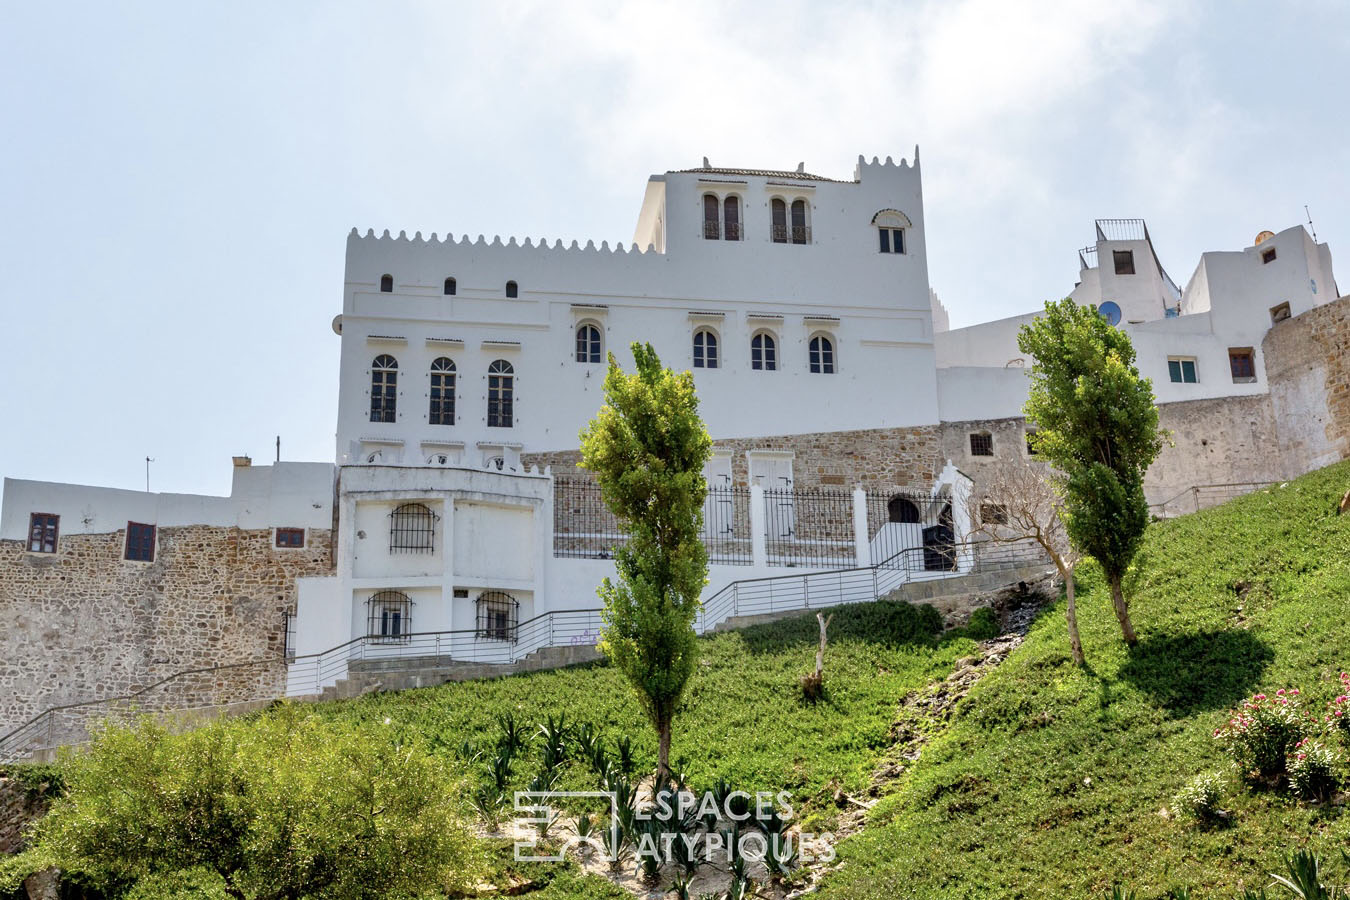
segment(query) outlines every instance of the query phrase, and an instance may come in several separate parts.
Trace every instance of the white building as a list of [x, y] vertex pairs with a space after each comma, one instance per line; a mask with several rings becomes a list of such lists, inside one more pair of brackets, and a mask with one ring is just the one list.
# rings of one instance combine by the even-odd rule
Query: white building
[[[1096, 222], [1097, 242], [1079, 251], [1080, 278], [1070, 295], [1078, 304], [1094, 306], [1132, 338], [1141, 374], [1152, 379], [1155, 395], [1161, 404], [1211, 398], [1264, 394], [1269, 390], [1260, 344], [1272, 325], [1339, 298], [1328, 245], [1315, 242], [1301, 225], [1274, 234], [1265, 230], [1245, 250], [1205, 252], [1184, 290], [1179, 290], [1159, 262], [1143, 219], [1111, 219]], [[941, 333], [935, 336], [940, 396], [951, 399], [941, 409], [943, 420], [1018, 417], [1025, 399], [1025, 380], [1011, 373], [1027, 370], [1033, 362], [1016, 347], [1019, 327], [1037, 318], [1037, 311]], [[960, 400], [989, 378], [1007, 389], [986, 401], [975, 416]], [[1010, 370], [1007, 376], [992, 375], [990, 369]]]
[[[143, 525], [231, 524], [250, 529], [334, 528], [331, 573], [296, 577], [291, 693], [308, 693], [342, 679], [352, 662], [410, 658], [508, 663], [539, 647], [595, 642], [596, 585], [609, 573], [616, 530], [593, 485], [574, 469], [579, 432], [600, 406], [607, 353], [631, 370], [631, 341], [651, 342], [667, 366], [693, 371], [703, 415], [715, 442], [704, 528], [712, 566], [700, 628], [734, 616], [876, 597], [904, 582], [967, 573], [988, 562], [961, 541], [971, 531], [965, 499], [983, 456], [1026, 453], [1022, 412], [1031, 362], [1016, 348], [1017, 329], [1036, 313], [954, 330], [928, 279], [918, 149], [911, 163], [859, 159], [851, 181], [804, 172], [702, 167], [656, 175], [646, 185], [632, 245], [611, 247], [496, 238], [348, 235], [343, 309], [332, 325], [341, 338], [335, 465], [238, 468], [232, 499], [171, 497], [31, 482], [6, 482], [0, 538], [31, 542], [36, 513], [94, 532]], [[1337, 298], [1329, 250], [1298, 227], [1262, 236], [1242, 251], [1206, 253], [1183, 291], [1166, 274], [1142, 220], [1099, 220], [1071, 295], [1128, 331], [1160, 401], [1185, 416], [1192, 400], [1249, 401], [1271, 391], [1261, 344], [1274, 324]], [[1168, 477], [1212, 471], [1211, 481], [1237, 480], [1197, 455]], [[25, 560], [48, 553], [40, 540], [21, 551]], [[1302, 459], [1316, 458], [1318, 420]]]

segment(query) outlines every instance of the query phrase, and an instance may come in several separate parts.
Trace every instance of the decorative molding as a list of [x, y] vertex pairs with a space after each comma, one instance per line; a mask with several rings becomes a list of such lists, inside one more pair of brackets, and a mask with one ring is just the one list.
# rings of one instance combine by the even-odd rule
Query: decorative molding
[[366, 340], [367, 344], [376, 344], [406, 346], [408, 342], [407, 338], [402, 336], [374, 335], [367, 335]]

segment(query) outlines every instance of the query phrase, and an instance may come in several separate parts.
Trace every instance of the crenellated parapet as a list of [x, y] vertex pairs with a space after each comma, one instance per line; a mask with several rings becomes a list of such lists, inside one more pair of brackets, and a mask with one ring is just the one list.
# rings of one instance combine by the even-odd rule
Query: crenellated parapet
[[364, 235], [354, 226], [348, 234], [349, 249], [353, 244], [361, 245], [369, 242], [372, 246], [399, 243], [411, 246], [444, 247], [456, 247], [466, 249], [501, 248], [556, 252], [634, 255], [657, 254], [655, 247], [649, 243], [645, 249], [634, 243], [601, 241], [598, 247], [592, 239], [583, 244], [576, 240], [566, 243], [561, 239], [556, 239], [551, 242], [546, 237], [536, 241], [529, 237], [519, 240], [513, 235], [504, 240], [500, 235], [494, 235], [489, 241], [483, 233], [474, 238], [467, 234], [456, 236], [448, 231], [443, 238], [433, 231], [429, 237], [424, 237], [419, 230], [410, 238], [404, 230], [395, 237], [386, 229], [378, 236], [373, 229], [368, 229]]

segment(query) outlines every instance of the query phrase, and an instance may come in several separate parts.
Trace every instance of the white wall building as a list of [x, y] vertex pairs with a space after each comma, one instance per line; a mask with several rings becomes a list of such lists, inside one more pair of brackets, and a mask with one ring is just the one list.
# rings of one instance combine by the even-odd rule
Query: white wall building
[[[705, 422], [715, 440], [705, 530], [712, 562], [702, 627], [744, 609], [784, 609], [829, 597], [877, 596], [900, 580], [947, 577], [978, 565], [966, 546], [968, 478], [943, 457], [943, 434], [994, 440], [977, 422], [1020, 418], [1031, 362], [1016, 347], [1017, 330], [1036, 312], [955, 330], [929, 284], [918, 148], [912, 161], [859, 160], [851, 181], [792, 171], [699, 167], [650, 177], [631, 246], [584, 246], [511, 238], [348, 235], [343, 308], [332, 324], [341, 339], [335, 463], [237, 467], [231, 498], [202, 498], [6, 480], [0, 539], [29, 540], [33, 513], [57, 515], [65, 531], [112, 532], [130, 523], [329, 528], [336, 518], [332, 575], [299, 578], [291, 651], [311, 661], [291, 692], [309, 692], [341, 678], [354, 654], [502, 661], [518, 658], [521, 647], [593, 640], [595, 587], [612, 570], [613, 523], [569, 464], [580, 430], [600, 406], [607, 353], [631, 370], [631, 341], [650, 341], [668, 367], [693, 371]], [[1095, 244], [1079, 252], [1080, 277], [1071, 294], [1129, 332], [1160, 402], [1255, 396], [1268, 391], [1260, 344], [1273, 323], [1337, 298], [1329, 250], [1299, 227], [1261, 235], [1249, 249], [1205, 254], [1183, 292], [1166, 274], [1142, 220], [1098, 220]], [[794, 489], [807, 472], [834, 492]], [[1014, 421], [1007, 446], [1023, 453], [1022, 427]], [[878, 477], [878, 461], [907, 459]]]
[[[1092, 306], [1131, 336], [1141, 374], [1151, 379], [1158, 403], [1264, 394], [1268, 389], [1260, 343], [1273, 324], [1339, 298], [1328, 245], [1315, 242], [1301, 226], [1259, 234], [1253, 245], [1242, 250], [1205, 252], [1185, 289], [1179, 291], [1158, 260], [1143, 220], [1097, 220], [1097, 244], [1079, 251], [1080, 279], [1069, 296], [1078, 303]], [[1014, 373], [1028, 371], [1033, 362], [1017, 349], [1017, 330], [1037, 317], [1038, 311], [939, 333], [935, 339], [939, 384], [940, 411], [943, 421], [1020, 416], [1026, 393], [1025, 380]]]

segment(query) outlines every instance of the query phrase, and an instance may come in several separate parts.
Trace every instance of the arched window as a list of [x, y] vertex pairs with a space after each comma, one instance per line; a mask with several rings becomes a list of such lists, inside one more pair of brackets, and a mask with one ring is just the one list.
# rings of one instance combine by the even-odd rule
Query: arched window
[[719, 201], [716, 195], [709, 193], [703, 196], [704, 215], [703, 220], [703, 235], [705, 239], [716, 240], [721, 238]]
[[911, 225], [909, 218], [900, 211], [892, 209], [884, 209], [874, 215], [872, 223], [878, 230], [879, 249], [881, 253], [903, 254], [907, 253], [906, 240], [906, 231]]
[[915, 524], [920, 523], [920, 514], [918, 505], [908, 498], [901, 495], [896, 495], [889, 500], [887, 505], [888, 521], [892, 523]]
[[518, 286], [516, 281], [512, 280], [505, 283], [505, 296], [508, 298], [518, 298]]
[[390, 552], [433, 552], [436, 515], [429, 507], [421, 503], [406, 503], [398, 506], [390, 514]]
[[397, 373], [398, 364], [395, 358], [385, 353], [374, 359], [371, 370], [370, 415], [370, 422], [391, 423], [396, 421]]
[[785, 201], [780, 198], [773, 198], [771, 202], [771, 240], [776, 243], [788, 243], [789, 239], [787, 208]]
[[509, 362], [499, 359], [490, 364], [488, 372], [488, 403], [487, 426], [508, 428], [513, 426], [514, 377], [513, 368]]
[[595, 324], [583, 323], [576, 329], [576, 348], [575, 357], [577, 362], [584, 363], [598, 363], [602, 361], [602, 354], [601, 331]]
[[387, 590], [375, 593], [367, 600], [368, 612], [368, 636], [382, 640], [398, 641], [410, 639], [412, 631], [411, 602], [407, 595], [398, 591]]
[[776, 341], [772, 334], [765, 332], [760, 332], [753, 336], [751, 342], [751, 357], [752, 369], [759, 370], [773, 371], [777, 369], [776, 360]]
[[456, 366], [450, 358], [440, 357], [432, 363], [430, 373], [429, 414], [429, 425], [455, 425]]
[[451, 277], [447, 277], [444, 282], [444, 295], [451, 296], [456, 295], [457, 291], [457, 282], [455, 278]]
[[740, 219], [740, 204], [739, 197], [735, 195], [728, 195], [723, 202], [725, 239], [729, 241], [738, 241], [742, 239]]
[[809, 372], [817, 374], [833, 374], [835, 370], [835, 356], [834, 347], [831, 337], [824, 335], [816, 335], [809, 340]]
[[693, 336], [693, 366], [697, 368], [718, 368], [718, 337], [711, 329], [698, 329]]
[[380, 285], [380, 292], [393, 292], [393, 279], [391, 274], [385, 274], [381, 276]]
[[810, 231], [807, 220], [807, 209], [805, 201], [797, 198], [791, 205], [791, 219], [792, 225], [791, 242], [795, 244], [806, 244], [810, 242]]
[[477, 639], [515, 641], [519, 610], [519, 603], [512, 595], [498, 591], [485, 591], [479, 595], [476, 601]]

